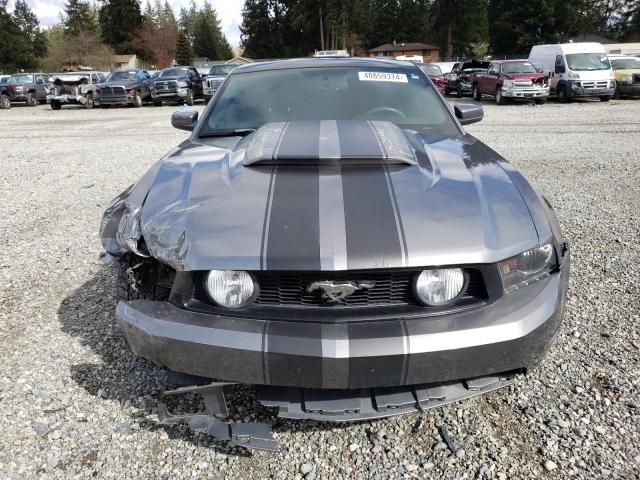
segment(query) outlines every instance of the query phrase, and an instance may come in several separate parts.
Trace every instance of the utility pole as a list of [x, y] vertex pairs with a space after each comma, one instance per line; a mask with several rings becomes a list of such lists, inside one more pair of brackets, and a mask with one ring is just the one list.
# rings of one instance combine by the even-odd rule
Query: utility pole
[[320, 30], [321, 50], [325, 50], [325, 44], [323, 28], [323, 24], [322, 7], [323, 6], [319, 5], [319, 12]]

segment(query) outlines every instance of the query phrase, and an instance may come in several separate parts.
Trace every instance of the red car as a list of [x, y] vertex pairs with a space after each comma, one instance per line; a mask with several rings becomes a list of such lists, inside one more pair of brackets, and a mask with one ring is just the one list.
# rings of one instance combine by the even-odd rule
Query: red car
[[493, 96], [498, 105], [504, 104], [510, 99], [534, 100], [538, 104], [545, 103], [549, 94], [549, 80], [547, 75], [538, 71], [533, 64], [526, 60], [507, 60], [492, 62], [485, 73], [476, 74], [473, 78], [473, 98], [479, 102], [483, 95]]
[[446, 83], [441, 68], [437, 65], [433, 64], [417, 64], [429, 77], [440, 92], [444, 94], [444, 90]]

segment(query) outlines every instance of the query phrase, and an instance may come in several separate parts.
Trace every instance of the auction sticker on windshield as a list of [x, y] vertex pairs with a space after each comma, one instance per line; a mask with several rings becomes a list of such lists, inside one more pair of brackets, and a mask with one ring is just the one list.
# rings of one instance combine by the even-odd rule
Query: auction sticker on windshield
[[391, 82], [408, 83], [407, 76], [404, 74], [388, 72], [358, 72], [359, 80], [362, 81], [372, 81]]

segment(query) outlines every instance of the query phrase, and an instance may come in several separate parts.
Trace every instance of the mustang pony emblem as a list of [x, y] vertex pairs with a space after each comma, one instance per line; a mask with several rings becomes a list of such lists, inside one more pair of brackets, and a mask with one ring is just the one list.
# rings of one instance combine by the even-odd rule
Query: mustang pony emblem
[[318, 281], [311, 284], [307, 287], [307, 292], [311, 293], [317, 290], [322, 290], [321, 297], [329, 302], [338, 302], [351, 295], [358, 290], [369, 289], [374, 287], [375, 283], [371, 281], [352, 282], [352, 281], [335, 282], [327, 281]]

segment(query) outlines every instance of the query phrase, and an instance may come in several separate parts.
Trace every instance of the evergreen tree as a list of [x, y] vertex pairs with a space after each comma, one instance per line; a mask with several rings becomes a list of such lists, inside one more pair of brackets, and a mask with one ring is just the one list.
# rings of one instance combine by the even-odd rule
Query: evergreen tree
[[269, 58], [274, 56], [273, 41], [272, 22], [269, 16], [269, 0], [245, 0], [243, 11], [243, 20], [240, 28], [244, 55], [253, 58]]
[[215, 10], [209, 2], [205, 0], [203, 8], [195, 13], [195, 22], [192, 33], [193, 43], [194, 50], [197, 56], [209, 58], [211, 60], [222, 60], [231, 58], [232, 54], [231, 49], [226, 39], [221, 30], [220, 22]]
[[16, 22], [15, 18], [7, 11], [6, 4], [6, 0], [0, 0], [0, 71], [7, 72], [14, 72], [18, 69], [31, 69], [35, 67], [37, 62], [33, 52], [33, 46], [29, 37]]
[[17, 0], [15, 4], [13, 15], [14, 21], [22, 32], [28, 37], [32, 47], [32, 53], [37, 58], [41, 58], [45, 56], [47, 52], [47, 45], [44, 33], [40, 30], [40, 26], [38, 18], [28, 5], [25, 0]]
[[194, 54], [188, 39], [186, 33], [182, 31], [179, 31], [177, 36], [176, 47], [176, 56], [175, 61], [180, 65], [190, 65], [193, 60]]
[[142, 23], [142, 17], [138, 0], [106, 0], [100, 9], [99, 15], [102, 37], [105, 43], [110, 44], [115, 49], [117, 53], [130, 53], [133, 48], [131, 41], [131, 35]]
[[438, 41], [447, 58], [473, 55], [474, 48], [478, 43], [489, 43], [488, 12], [488, 0], [434, 0], [431, 12], [431, 19], [434, 30], [438, 35]]
[[78, 35], [82, 32], [87, 32], [98, 33], [99, 27], [96, 12], [88, 2], [81, 0], [68, 0], [67, 4], [65, 4], [65, 14], [63, 22], [64, 26], [65, 35]]

